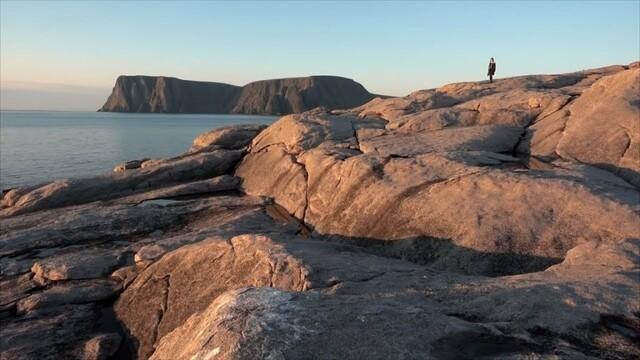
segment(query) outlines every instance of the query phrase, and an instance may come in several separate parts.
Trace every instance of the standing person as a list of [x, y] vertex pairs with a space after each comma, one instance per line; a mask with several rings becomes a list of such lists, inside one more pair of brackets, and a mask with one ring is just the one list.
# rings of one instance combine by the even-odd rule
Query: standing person
[[496, 64], [493, 57], [490, 60], [488, 68], [488, 75], [491, 83], [492, 83], [494, 74], [495, 74], [496, 68]]

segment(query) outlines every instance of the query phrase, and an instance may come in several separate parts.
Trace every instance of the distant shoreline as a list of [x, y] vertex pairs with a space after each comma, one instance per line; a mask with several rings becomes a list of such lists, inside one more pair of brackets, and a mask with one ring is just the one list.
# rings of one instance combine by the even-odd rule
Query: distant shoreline
[[0, 109], [0, 112], [94, 112], [90, 110], [50, 110], [32, 109], [34, 110], [28, 109]]
[[2, 111], [0, 123], [2, 142], [0, 146], [1, 160], [0, 189], [30, 186], [49, 181], [54, 178], [78, 178], [108, 173], [119, 163], [136, 158], [160, 158], [169, 157], [186, 150], [198, 134], [215, 128], [238, 124], [271, 124], [279, 118], [272, 116], [193, 114], [120, 114], [95, 112], [31, 111]]
[[[101, 112], [111, 114], [135, 115], [139, 115], [143, 116], [148, 115], [159, 116], [157, 115], [180, 116], [191, 116], [208, 115], [217, 116], [221, 115], [228, 116], [256, 116], [273, 117], [278, 115], [250, 114], [240, 114], [208, 113], [140, 113], [118, 112]], [[0, 113], [3, 112], [10, 112], [14, 113], [19, 112], [29, 113], [33, 112], [44, 113], [98, 113], [98, 111], [93, 110], [27, 110], [19, 109], [0, 109]]]

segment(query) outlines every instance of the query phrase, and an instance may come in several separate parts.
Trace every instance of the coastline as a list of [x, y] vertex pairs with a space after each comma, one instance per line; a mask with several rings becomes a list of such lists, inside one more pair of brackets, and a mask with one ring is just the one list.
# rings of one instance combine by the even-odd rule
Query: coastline
[[30, 111], [20, 111], [2, 112], [0, 124], [2, 140], [0, 151], [2, 172], [2, 188], [21, 186], [31, 186], [37, 183], [50, 181], [54, 178], [69, 177], [75, 178], [109, 172], [117, 164], [132, 158], [157, 157], [167, 157], [181, 152], [188, 148], [193, 138], [200, 132], [222, 126], [246, 123], [269, 123], [275, 121], [276, 117], [270, 116], [197, 114], [131, 114], [84, 112], [50, 112]]
[[[0, 314], [8, 323], [1, 331], [22, 342], [5, 346], [7, 354], [39, 358], [53, 351], [58, 356], [90, 358], [96, 353], [145, 359], [199, 358], [211, 353], [226, 358], [260, 358], [270, 354], [286, 358], [303, 358], [310, 353], [332, 358], [350, 358], [376, 350], [380, 358], [485, 357], [636, 357], [640, 350], [630, 333], [637, 329], [637, 264], [640, 259], [640, 162], [627, 149], [640, 149], [640, 132], [608, 131], [619, 127], [636, 129], [640, 96], [640, 67], [637, 63], [558, 75], [535, 75], [484, 82], [449, 84], [437, 89], [420, 90], [401, 98], [376, 99], [347, 111], [321, 108], [282, 117], [268, 126], [226, 126], [199, 134], [186, 152], [163, 159], [129, 159], [114, 172], [82, 179], [54, 181], [36, 188], [16, 189], [4, 195], [0, 205], [0, 280], [7, 290]], [[98, 327], [95, 320], [108, 311], [115, 327]], [[39, 336], [54, 329], [64, 337]]]

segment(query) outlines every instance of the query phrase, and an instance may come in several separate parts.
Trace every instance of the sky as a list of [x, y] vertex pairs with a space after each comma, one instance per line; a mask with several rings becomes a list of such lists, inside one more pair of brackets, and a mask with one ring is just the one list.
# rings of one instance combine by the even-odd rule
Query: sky
[[311, 75], [336, 75], [355, 79], [373, 93], [402, 96], [419, 89], [432, 88], [454, 82], [484, 80], [489, 57], [495, 57], [497, 64], [497, 77], [539, 73], [561, 73], [614, 64], [627, 64], [640, 59], [640, 0], [620, 1], [569, 1], [551, 2], [517, 1], [473, 2], [403, 1], [327, 1], [237, 2], [207, 1], [45, 1], [41, 2], [0, 0], [0, 109], [77, 110], [96, 110], [104, 103], [118, 75], [163, 75], [192, 80], [212, 81], [243, 85], [254, 80]]

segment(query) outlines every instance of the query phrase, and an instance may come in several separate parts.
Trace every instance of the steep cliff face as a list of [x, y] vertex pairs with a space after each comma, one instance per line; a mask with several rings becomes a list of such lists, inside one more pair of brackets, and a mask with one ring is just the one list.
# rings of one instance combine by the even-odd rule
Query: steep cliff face
[[343, 109], [362, 105], [374, 97], [360, 84], [350, 79], [331, 76], [318, 76], [257, 81], [242, 87], [221, 83], [189, 81], [167, 77], [137, 76], [119, 76], [112, 93], [99, 111], [112, 112], [145, 112], [184, 113], [225, 113], [270, 114], [277, 115], [302, 112], [320, 106], [332, 109]]
[[312, 76], [307, 77], [279, 79], [259, 81], [248, 84], [243, 87], [240, 96], [232, 110], [233, 113], [261, 114], [281, 114], [300, 113], [321, 106], [331, 109], [346, 109], [361, 105], [371, 100], [374, 96], [367, 91], [362, 85], [350, 79], [332, 76]]
[[235, 98], [239, 95], [240, 87], [222, 83], [189, 81], [168, 77], [138, 76], [120, 76], [117, 80], [112, 93], [99, 111], [112, 112], [136, 112], [145, 113], [149, 112], [172, 113], [224, 113], [228, 112]]

